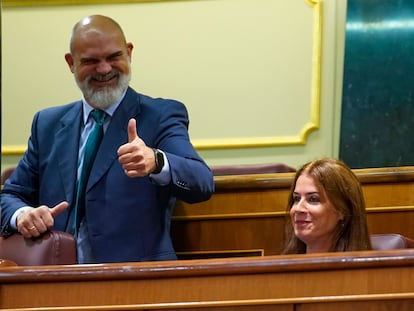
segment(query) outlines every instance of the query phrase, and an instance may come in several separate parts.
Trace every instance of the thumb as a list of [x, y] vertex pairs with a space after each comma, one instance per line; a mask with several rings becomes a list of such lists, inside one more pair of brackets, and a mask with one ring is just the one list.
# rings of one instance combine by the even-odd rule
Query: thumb
[[128, 123], [128, 142], [131, 142], [137, 138], [138, 138], [138, 135], [136, 125], [136, 120], [133, 118], [131, 118]]
[[68, 205], [68, 202], [64, 201], [51, 208], [50, 207], [50, 211], [53, 217], [55, 217], [67, 209]]

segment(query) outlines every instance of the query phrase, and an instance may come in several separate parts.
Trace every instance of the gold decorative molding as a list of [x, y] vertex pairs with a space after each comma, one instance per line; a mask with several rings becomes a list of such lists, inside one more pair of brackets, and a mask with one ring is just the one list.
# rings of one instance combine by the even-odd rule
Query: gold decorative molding
[[155, 2], [178, 1], [195, 1], [193, 0], [33, 0], [3, 0], [2, 3], [3, 8], [16, 7], [20, 7], [43, 6], [55, 6], [78, 5], [90, 5], [97, 4], [101, 5], [108, 4], [115, 4], [134, 3]]
[[[193, 144], [197, 150], [218, 149], [249, 148], [288, 146], [305, 145], [308, 137], [310, 133], [318, 129], [320, 125], [321, 62], [322, 52], [322, 31], [323, 27], [322, 8], [323, 0], [304, 0], [305, 4], [311, 6], [313, 15], [312, 24], [312, 44], [311, 85], [310, 108], [310, 115], [308, 120], [297, 134], [284, 136], [266, 136], [262, 137], [234, 138], [191, 139]], [[63, 1], [55, 0], [41, 0], [37, 1], [21, 0], [3, 0], [3, 7], [33, 6], [48, 5], [107, 4], [149, 2], [176, 1], [196, 1], [194, 0], [102, 0], [67, 0]], [[11, 145], [2, 147], [2, 155], [22, 155], [27, 147], [18, 145], [14, 146]]]
[[320, 125], [320, 110], [321, 76], [322, 39], [323, 20], [322, 17], [322, 4], [323, 0], [304, 0], [306, 4], [313, 8], [313, 34], [312, 57], [312, 69], [310, 113], [309, 120], [297, 135], [287, 136], [256, 137], [248, 138], [204, 139], [192, 139], [194, 146], [199, 150], [214, 149], [248, 148], [300, 145], [305, 145], [308, 137], [310, 133], [318, 129]]
[[27, 146], [25, 145], [10, 145], [6, 146], [2, 146], [2, 150], [1, 152], [2, 156], [19, 156], [23, 155], [26, 150]]

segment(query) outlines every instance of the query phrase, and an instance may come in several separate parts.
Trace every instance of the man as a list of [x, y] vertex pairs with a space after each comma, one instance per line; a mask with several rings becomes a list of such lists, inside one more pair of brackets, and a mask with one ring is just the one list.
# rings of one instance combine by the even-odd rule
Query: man
[[[188, 115], [184, 105], [174, 100], [156, 99], [137, 93], [128, 86], [130, 81], [130, 66], [133, 44], [127, 43], [121, 27], [113, 20], [105, 16], [93, 15], [84, 18], [73, 27], [70, 43], [70, 52], [64, 56], [83, 95], [82, 100], [58, 107], [49, 108], [39, 112], [34, 117], [27, 151], [4, 187], [1, 196], [2, 235], [19, 231], [25, 238], [36, 237], [52, 228], [71, 232], [76, 236], [79, 263], [91, 263], [166, 260], [177, 259], [169, 233], [170, 223], [176, 198], [191, 203], [209, 200], [214, 190], [213, 173], [196, 152], [190, 142], [188, 132]], [[89, 139], [99, 123], [104, 127], [99, 130], [104, 132], [89, 173], [82, 173], [89, 162], [83, 154], [89, 154]], [[103, 120], [95, 121], [95, 112], [90, 115], [91, 111], [99, 111]], [[80, 186], [86, 174], [86, 187]]]

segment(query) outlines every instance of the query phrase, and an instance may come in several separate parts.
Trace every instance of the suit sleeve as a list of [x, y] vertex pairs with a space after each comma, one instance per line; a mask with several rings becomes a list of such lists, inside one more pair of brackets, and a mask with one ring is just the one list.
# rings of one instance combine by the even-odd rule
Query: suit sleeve
[[10, 221], [14, 213], [20, 208], [26, 206], [33, 206], [37, 205], [38, 199], [37, 183], [38, 177], [36, 167], [37, 167], [36, 144], [36, 126], [38, 118], [38, 114], [36, 114], [33, 120], [32, 127], [27, 150], [12, 174], [8, 180], [7, 180], [1, 193], [1, 229], [0, 233], [3, 235], [11, 234], [14, 230], [10, 227]]
[[179, 199], [188, 203], [194, 203], [204, 201], [209, 199], [214, 191], [214, 181], [212, 172], [205, 162], [196, 151], [191, 143], [188, 132], [188, 126], [189, 122], [187, 110], [182, 103], [175, 101], [167, 101], [170, 103], [164, 105], [160, 115], [158, 137], [156, 140], [156, 147], [162, 150], [166, 155], [170, 165], [172, 194]]

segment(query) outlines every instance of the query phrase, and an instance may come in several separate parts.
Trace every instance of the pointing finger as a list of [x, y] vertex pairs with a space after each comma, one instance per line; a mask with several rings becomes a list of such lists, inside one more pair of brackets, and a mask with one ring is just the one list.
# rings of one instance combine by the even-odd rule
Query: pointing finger
[[65, 211], [68, 206], [68, 202], [64, 201], [58, 204], [54, 207], [50, 209], [50, 211], [53, 217], [55, 217], [64, 211]]

